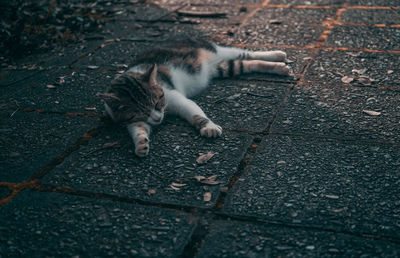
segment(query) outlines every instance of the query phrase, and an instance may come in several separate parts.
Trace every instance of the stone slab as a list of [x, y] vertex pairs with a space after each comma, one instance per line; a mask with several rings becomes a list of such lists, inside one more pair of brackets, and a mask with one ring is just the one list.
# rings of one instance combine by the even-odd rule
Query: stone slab
[[350, 0], [348, 4], [348, 5], [369, 6], [399, 6], [399, 2], [396, 0]]
[[[400, 97], [400, 92], [389, 90], [370, 88], [353, 87], [331, 86], [320, 86], [311, 84], [305, 85], [295, 86], [293, 92], [284, 108], [272, 126], [272, 132], [281, 133], [298, 133], [311, 135], [330, 136], [339, 138], [356, 140], [357, 139], [398, 143], [400, 134], [399, 120], [400, 108], [398, 104]], [[365, 113], [363, 110], [379, 112], [376, 116]]]
[[400, 196], [400, 152], [398, 148], [390, 145], [360, 144], [349, 142], [341, 142], [324, 139], [315, 139], [298, 137], [278, 136], [269, 136], [262, 142], [255, 156], [246, 169], [244, 174], [234, 186], [232, 194], [228, 194], [226, 203], [223, 211], [230, 214], [237, 214], [256, 217], [266, 221], [273, 221], [281, 223], [289, 223], [338, 231], [343, 231], [385, 236], [398, 238], [400, 234], [400, 223], [399, 216], [400, 202], [395, 196]]
[[400, 17], [396, 10], [373, 10], [347, 9], [342, 15], [340, 21], [346, 23], [354, 23], [358, 24], [362, 23], [367, 24], [383, 24], [387, 25], [400, 24]]
[[[400, 55], [396, 54], [376, 53], [337, 51], [329, 51], [321, 50], [312, 62], [305, 76], [305, 80], [316, 82], [319, 84], [330, 84], [334, 83], [339, 84], [344, 84], [342, 78], [346, 76], [354, 78], [348, 85], [367, 86], [390, 86], [396, 88], [400, 88], [400, 72], [397, 68], [400, 61]], [[368, 77], [370, 80], [359, 81], [360, 76]]]
[[0, 208], [0, 220], [8, 223], [0, 225], [0, 256], [38, 256], [42, 257], [53, 256], [64, 257], [85, 256], [112, 256], [116, 257], [127, 256], [154, 257], [178, 257], [186, 244], [195, 226], [195, 222], [187, 214], [171, 210], [140, 206], [140, 205], [84, 198], [53, 193], [41, 193], [28, 191], [20, 194], [9, 203]]
[[378, 256], [383, 257], [394, 257], [400, 255], [400, 245], [394, 243], [381, 241], [345, 234], [322, 231], [290, 228], [283, 226], [273, 226], [246, 222], [226, 221], [220, 220], [210, 225], [211, 230], [205, 239], [199, 252], [196, 257], [301, 257], [330, 257], [334, 256], [351, 257], [370, 257]]
[[[86, 146], [82, 146], [79, 150], [68, 157], [61, 165], [57, 167], [43, 179], [44, 182], [60, 186], [67, 186], [76, 189], [93, 191], [157, 202], [170, 203], [176, 205], [181, 205], [207, 207], [213, 205], [219, 194], [220, 187], [228, 183], [252, 140], [249, 135], [224, 131], [222, 136], [217, 139], [207, 139], [199, 136], [198, 132], [193, 128], [175, 124], [175, 119], [171, 118], [158, 128], [154, 132], [150, 139], [150, 155], [144, 158], [139, 158], [134, 155], [134, 146], [125, 128], [120, 128], [116, 126], [109, 126]], [[218, 185], [204, 185], [197, 182], [193, 177], [217, 175], [217, 179], [222, 183]], [[215, 153], [214, 157], [206, 164], [201, 166], [196, 164], [196, 160], [199, 154], [211, 151]], [[105, 143], [111, 143], [118, 142], [120, 147], [107, 149], [102, 149]], [[206, 192], [210, 192], [212, 197], [210, 201], [204, 201], [203, 197]], [[174, 188], [170, 187], [172, 183], [185, 184]]]
[[[313, 45], [317, 42], [325, 28], [322, 24], [322, 22], [335, 15], [335, 11], [331, 9], [300, 9], [278, 8], [262, 8], [242, 26], [234, 37], [235, 43], [241, 43], [261, 45], [264, 44], [285, 45], [306, 46]], [[269, 23], [268, 21], [273, 21], [273, 23]]]
[[[247, 131], [262, 131], [267, 128], [284, 97], [285, 91], [289, 85], [281, 84], [276, 84], [267, 82], [246, 80], [246, 75], [240, 79], [234, 80], [219, 80], [211, 83], [210, 88], [195, 100], [208, 116], [224, 128]], [[260, 77], [271, 78], [267, 75], [260, 75]]]
[[10, 108], [1, 112], [1, 120], [5, 122], [1, 124], [0, 139], [2, 147], [0, 153], [0, 181], [18, 182], [29, 179], [39, 168], [48, 164], [52, 159], [61, 154], [72, 144], [85, 134], [89, 130], [95, 128], [99, 122], [98, 119], [83, 117], [73, 117], [61, 115], [45, 114], [40, 114], [35, 112], [29, 113], [18, 111], [13, 114], [14, 110]]
[[0, 187], [0, 200], [1, 200], [5, 198], [11, 194], [11, 191], [6, 187]]
[[325, 6], [329, 5], [335, 7], [342, 5], [345, 1], [343, 0], [271, 0], [269, 3], [269, 5], [280, 4], [287, 4], [295, 6], [295, 5], [299, 5], [318, 6]]
[[400, 36], [400, 29], [396, 28], [383, 28], [375, 27], [353, 26], [336, 26], [329, 35], [325, 44], [326, 46], [355, 48], [360, 50], [365, 49], [388, 50], [400, 50], [400, 42], [397, 40]]

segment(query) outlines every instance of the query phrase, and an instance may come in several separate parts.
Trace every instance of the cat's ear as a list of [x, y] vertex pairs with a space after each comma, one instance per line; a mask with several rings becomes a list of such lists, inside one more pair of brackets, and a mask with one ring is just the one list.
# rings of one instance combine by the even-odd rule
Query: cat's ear
[[157, 85], [157, 74], [158, 68], [156, 64], [155, 64], [144, 74], [144, 78], [149, 82], [151, 86], [153, 86]]

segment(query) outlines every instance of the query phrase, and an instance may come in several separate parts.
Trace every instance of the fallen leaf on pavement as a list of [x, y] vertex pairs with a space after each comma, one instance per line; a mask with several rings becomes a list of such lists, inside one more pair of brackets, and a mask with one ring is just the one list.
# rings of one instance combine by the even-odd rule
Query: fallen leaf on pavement
[[147, 194], [151, 195], [156, 193], [156, 190], [154, 189], [149, 189], [147, 193]]
[[205, 202], [209, 202], [211, 200], [211, 196], [212, 196], [210, 192], [206, 192], [205, 194], [204, 192], [203, 199]]
[[391, 74], [395, 71], [392, 70], [389, 70], [388, 69], [387, 74]]
[[349, 83], [353, 81], [354, 79], [354, 78], [349, 76], [345, 76], [341, 78], [341, 81], [344, 83]]
[[199, 176], [195, 176], [194, 178], [199, 182], [203, 184], [211, 185], [215, 185], [220, 184], [223, 182], [218, 180], [217, 181], [215, 180], [217, 177], [217, 175], [213, 175], [209, 177]]
[[369, 115], [373, 116], [377, 116], [381, 115], [381, 112], [379, 112], [368, 110], [363, 110], [363, 112]]
[[209, 159], [210, 160], [214, 155], [214, 152], [208, 151], [210, 152], [200, 154], [200, 155], [196, 160], [197, 164], [199, 164], [199, 165], [207, 163]]
[[100, 67], [98, 66], [92, 65], [88, 65], [87, 68], [90, 69], [97, 69]]
[[117, 145], [118, 145], [118, 141], [114, 142], [110, 142], [106, 143], [103, 144], [103, 148], [108, 148], [113, 147]]

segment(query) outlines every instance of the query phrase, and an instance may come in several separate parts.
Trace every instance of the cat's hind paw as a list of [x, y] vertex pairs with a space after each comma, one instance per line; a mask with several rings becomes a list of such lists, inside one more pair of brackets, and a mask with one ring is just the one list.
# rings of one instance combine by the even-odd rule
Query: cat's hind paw
[[200, 129], [200, 133], [202, 137], [203, 136], [210, 138], [213, 137], [217, 137], [221, 135], [222, 134], [222, 130], [221, 126], [217, 125], [211, 121], [209, 121], [204, 127]]
[[137, 142], [135, 146], [135, 154], [140, 157], [143, 157], [148, 155], [149, 151], [149, 139], [146, 137], [148, 136], [141, 135]]

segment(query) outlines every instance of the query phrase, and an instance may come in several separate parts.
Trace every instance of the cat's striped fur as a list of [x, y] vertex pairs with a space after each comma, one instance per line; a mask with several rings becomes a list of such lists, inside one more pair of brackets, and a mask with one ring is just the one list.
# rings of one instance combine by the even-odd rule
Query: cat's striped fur
[[113, 81], [111, 86], [107, 93], [98, 94], [104, 99], [107, 114], [115, 121], [126, 123], [135, 145], [135, 153], [139, 156], [147, 156], [149, 149], [149, 137], [151, 126], [160, 124], [163, 119], [165, 110], [178, 115], [185, 119], [199, 130], [202, 136], [213, 137], [221, 135], [222, 129], [208, 118], [197, 104], [190, 99], [205, 89], [212, 78], [221, 77], [230, 77], [252, 72], [271, 73], [282, 75], [289, 75], [289, 69], [284, 62], [287, 55], [281, 51], [250, 51], [237, 48], [223, 47], [207, 41], [202, 40], [188, 39], [189, 40], [176, 41], [151, 50], [144, 54], [134, 63], [130, 69]]

